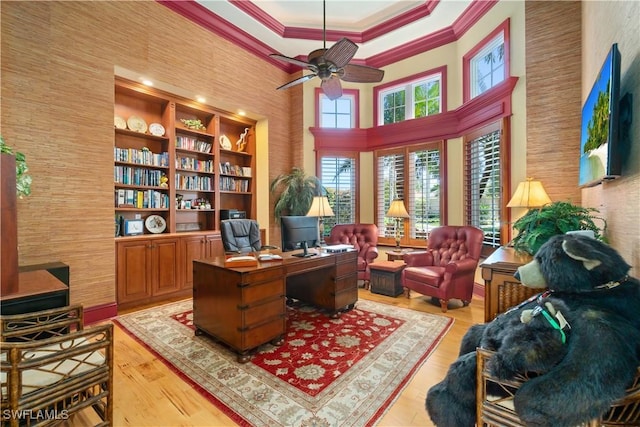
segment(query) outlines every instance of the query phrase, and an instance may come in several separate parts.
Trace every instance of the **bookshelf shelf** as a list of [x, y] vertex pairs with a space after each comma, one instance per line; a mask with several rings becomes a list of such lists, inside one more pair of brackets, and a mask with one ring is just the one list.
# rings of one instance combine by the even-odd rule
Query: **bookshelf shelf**
[[[251, 178], [255, 170], [255, 122], [175, 95], [144, 86], [132, 81], [116, 78], [114, 114], [128, 123], [130, 117], [135, 116], [147, 124], [158, 123], [165, 129], [165, 134], [160, 136], [118, 127], [114, 129], [114, 210], [119, 220], [134, 219], [141, 214], [143, 221], [150, 214], [159, 214], [166, 220], [167, 227], [163, 234], [184, 233], [185, 227], [177, 225], [187, 222], [198, 224], [198, 230], [206, 233], [219, 232], [219, 209], [235, 209], [245, 211], [248, 217], [256, 217], [255, 184]], [[234, 144], [232, 150], [222, 149], [218, 141], [220, 135], [226, 135]], [[241, 151], [235, 151], [235, 142], [243, 137], [246, 144]], [[187, 128], [184, 122], [200, 122], [201, 129]], [[194, 209], [194, 207], [207, 206], [207, 209]], [[145, 228], [145, 235], [150, 233]], [[176, 221], [177, 214], [181, 220]], [[182, 209], [186, 206], [193, 209]]]

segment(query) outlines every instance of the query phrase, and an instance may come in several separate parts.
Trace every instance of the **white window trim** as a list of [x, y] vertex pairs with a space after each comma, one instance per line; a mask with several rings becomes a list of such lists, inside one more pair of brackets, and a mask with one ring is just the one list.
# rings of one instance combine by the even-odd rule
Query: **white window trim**
[[[505, 44], [505, 35], [504, 31], [501, 31], [490, 41], [475, 55], [471, 59], [469, 63], [470, 81], [469, 79], [470, 89], [470, 94], [471, 100], [482, 93], [477, 85], [477, 63], [497, 47]], [[505, 57], [503, 54], [503, 67], [506, 71]], [[502, 81], [507, 77], [504, 75]], [[489, 90], [492, 86], [484, 91]]]
[[378, 97], [378, 117], [377, 119], [378, 125], [384, 125], [384, 97], [392, 93], [395, 93], [404, 90], [405, 92], [405, 120], [409, 120], [414, 118], [414, 102], [413, 95], [415, 86], [423, 84], [427, 84], [438, 81], [440, 85], [439, 104], [439, 113], [442, 113], [442, 83], [443, 77], [441, 72], [438, 72], [431, 75], [414, 80], [408, 81], [401, 84], [392, 86], [379, 92]]
[[[345, 93], [339, 98], [333, 101], [335, 102], [341, 100], [350, 100], [350, 128], [356, 128], [356, 94], [349, 94]], [[329, 100], [327, 96], [321, 93], [318, 97], [318, 105], [317, 107], [319, 112], [318, 117], [319, 123], [319, 127], [327, 129], [347, 129], [333, 126], [323, 126], [323, 112], [322, 105], [324, 100]], [[332, 115], [336, 116], [337, 112]]]

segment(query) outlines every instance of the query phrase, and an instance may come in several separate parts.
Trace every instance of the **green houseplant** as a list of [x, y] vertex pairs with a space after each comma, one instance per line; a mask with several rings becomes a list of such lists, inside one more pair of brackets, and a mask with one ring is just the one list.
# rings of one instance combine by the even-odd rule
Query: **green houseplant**
[[[32, 179], [28, 173], [28, 168], [26, 162], [26, 158], [24, 154], [19, 152], [15, 152], [16, 168], [16, 192], [18, 197], [22, 198], [25, 196], [29, 196], [31, 192], [31, 187]], [[12, 148], [7, 145], [1, 134], [0, 136], [0, 153], [14, 155]]]
[[[541, 246], [550, 238], [555, 235], [577, 230], [590, 230], [594, 232], [596, 239], [604, 240], [602, 233], [606, 227], [606, 222], [603, 218], [593, 215], [599, 213], [598, 209], [582, 207], [566, 202], [557, 201], [537, 209], [532, 209], [523, 216], [514, 222], [513, 227], [518, 233], [511, 243], [516, 250], [534, 255]], [[602, 221], [603, 227], [599, 228], [593, 220]]]
[[291, 171], [287, 174], [278, 175], [271, 183], [270, 190], [272, 194], [278, 194], [274, 209], [275, 218], [279, 220], [282, 215], [306, 215], [311, 205], [314, 196], [319, 195], [322, 187], [318, 177], [306, 175], [303, 169], [294, 166]]

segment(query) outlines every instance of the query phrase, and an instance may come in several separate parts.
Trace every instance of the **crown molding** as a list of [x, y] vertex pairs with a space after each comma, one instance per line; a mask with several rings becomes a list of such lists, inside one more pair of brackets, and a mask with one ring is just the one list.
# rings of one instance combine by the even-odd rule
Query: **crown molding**
[[[300, 70], [298, 66], [270, 58], [269, 54], [274, 53], [274, 49], [209, 10], [195, 1], [163, 0], [155, 0], [159, 3], [208, 30], [239, 46], [249, 52], [290, 74]], [[400, 46], [370, 57], [352, 62], [379, 68], [458, 40], [470, 28], [496, 4], [499, 0], [474, 0], [452, 25], [439, 31], [424, 36]], [[345, 36], [357, 43], [368, 41], [431, 13], [440, 0], [430, 0], [415, 8], [364, 32], [327, 31], [327, 40], [335, 41]], [[282, 37], [313, 39], [323, 40], [322, 30], [305, 28], [285, 27], [249, 1], [232, 0], [229, 2], [242, 10]], [[299, 55], [297, 59], [306, 61], [306, 57]], [[416, 11], [416, 18], [408, 13]]]

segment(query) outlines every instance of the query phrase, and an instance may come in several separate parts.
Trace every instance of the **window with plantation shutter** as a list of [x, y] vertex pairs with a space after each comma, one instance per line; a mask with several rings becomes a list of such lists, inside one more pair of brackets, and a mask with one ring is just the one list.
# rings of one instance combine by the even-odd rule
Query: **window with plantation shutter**
[[493, 247], [501, 246], [502, 206], [502, 196], [501, 179], [502, 175], [501, 154], [501, 132], [499, 128], [474, 137], [466, 142], [465, 149], [466, 168], [465, 173], [465, 209], [467, 223], [483, 230], [484, 234], [484, 244]]
[[[379, 156], [377, 162], [377, 203], [376, 218], [379, 229], [380, 236], [395, 239], [396, 223], [395, 219], [386, 217], [386, 213], [390, 206], [392, 201], [397, 198], [404, 200], [404, 171], [405, 157], [404, 153], [398, 153]], [[402, 225], [400, 225], [400, 234], [402, 237], [403, 232]]]
[[381, 150], [375, 153], [376, 171], [376, 220], [379, 230], [379, 243], [395, 245], [396, 227], [396, 219], [385, 216], [393, 199], [402, 199], [410, 218], [399, 221], [399, 228], [400, 244], [405, 245], [423, 245], [431, 229], [441, 224], [443, 194], [441, 169], [442, 147], [441, 143], [433, 143], [388, 150]]
[[409, 157], [409, 179], [411, 191], [407, 191], [408, 197], [407, 209], [411, 216], [409, 223], [409, 231], [411, 239], [421, 239], [426, 240], [431, 229], [441, 225], [440, 216], [440, 151], [436, 149], [424, 149], [410, 152]]
[[319, 170], [320, 170], [319, 177], [323, 186], [327, 192], [327, 197], [335, 215], [334, 217], [328, 217], [324, 218], [325, 235], [329, 234], [332, 227], [337, 224], [349, 223], [353, 223], [357, 222], [357, 214], [356, 203], [357, 199], [356, 186], [356, 174], [357, 168], [356, 155], [337, 155], [321, 154], [319, 158], [320, 165]]

